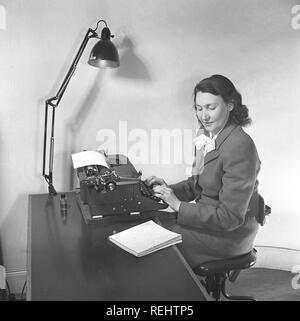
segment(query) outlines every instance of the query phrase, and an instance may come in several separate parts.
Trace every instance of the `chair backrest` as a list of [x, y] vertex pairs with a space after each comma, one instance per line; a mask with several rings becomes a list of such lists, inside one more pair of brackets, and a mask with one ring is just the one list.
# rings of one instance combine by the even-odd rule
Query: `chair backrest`
[[270, 214], [271, 212], [271, 208], [267, 205], [265, 204], [264, 199], [259, 193], [258, 206], [258, 212], [256, 218], [257, 222], [262, 226], [265, 224], [266, 216]]

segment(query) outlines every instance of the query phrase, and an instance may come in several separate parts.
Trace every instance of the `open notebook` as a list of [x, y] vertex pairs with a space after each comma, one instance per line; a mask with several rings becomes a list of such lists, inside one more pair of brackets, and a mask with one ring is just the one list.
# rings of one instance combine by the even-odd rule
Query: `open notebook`
[[109, 240], [121, 248], [134, 255], [140, 257], [151, 253], [169, 246], [182, 242], [182, 235], [171, 231], [164, 228], [158, 224], [151, 220], [144, 223], [140, 224], [128, 229], [118, 233], [109, 236]]

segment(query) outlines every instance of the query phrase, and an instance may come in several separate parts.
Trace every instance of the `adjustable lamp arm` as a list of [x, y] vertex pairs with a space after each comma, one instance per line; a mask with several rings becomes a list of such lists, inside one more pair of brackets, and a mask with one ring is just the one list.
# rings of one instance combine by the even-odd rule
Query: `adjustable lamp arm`
[[[90, 38], [99, 38], [96, 32], [99, 22], [104, 22], [107, 29], [107, 24], [103, 19], [97, 22], [97, 27], [94, 29], [89, 28], [74, 59], [60, 87], [57, 93], [54, 97], [50, 98], [45, 101], [45, 115], [44, 136], [43, 159], [43, 176], [48, 184], [48, 190], [50, 195], [57, 195], [56, 191], [53, 185], [53, 166], [54, 144], [54, 132], [55, 114], [55, 110], [58, 106], [63, 95], [74, 72], [85, 48]], [[48, 115], [49, 107], [52, 107], [51, 133], [50, 142], [50, 147], [49, 164], [48, 175], [45, 170], [46, 164], [47, 140], [47, 133]]]
[[[93, 30], [89, 28], [75, 57], [57, 93], [55, 96], [47, 100], [48, 104], [55, 108], [56, 107], [57, 107], [62, 97], [75, 70], [80, 59], [87, 44], [89, 39], [92, 38], [98, 38], [98, 37], [97, 33]], [[54, 103], [55, 99], [57, 101]]]

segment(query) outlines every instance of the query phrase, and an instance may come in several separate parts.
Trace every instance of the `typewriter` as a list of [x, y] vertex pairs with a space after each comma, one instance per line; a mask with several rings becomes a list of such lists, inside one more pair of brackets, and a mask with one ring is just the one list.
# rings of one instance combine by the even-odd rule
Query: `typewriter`
[[143, 212], [159, 210], [169, 207], [164, 201], [154, 195], [153, 191], [141, 178], [142, 173], [137, 171], [126, 156], [119, 154], [115, 155], [106, 155], [106, 160], [108, 167], [97, 165], [90, 165], [77, 168], [77, 173], [80, 183], [80, 191], [77, 195], [77, 202], [81, 210], [83, 216], [86, 223], [102, 219], [108, 216], [130, 215], [139, 214]]

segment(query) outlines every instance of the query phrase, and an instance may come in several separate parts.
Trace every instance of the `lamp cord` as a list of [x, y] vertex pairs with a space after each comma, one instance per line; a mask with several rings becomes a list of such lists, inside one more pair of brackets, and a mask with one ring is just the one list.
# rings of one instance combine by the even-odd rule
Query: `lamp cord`
[[96, 28], [91, 30], [95, 32], [98, 28], [99, 23], [102, 22], [104, 23], [107, 28], [107, 24], [105, 20], [99, 20], [97, 23]]

